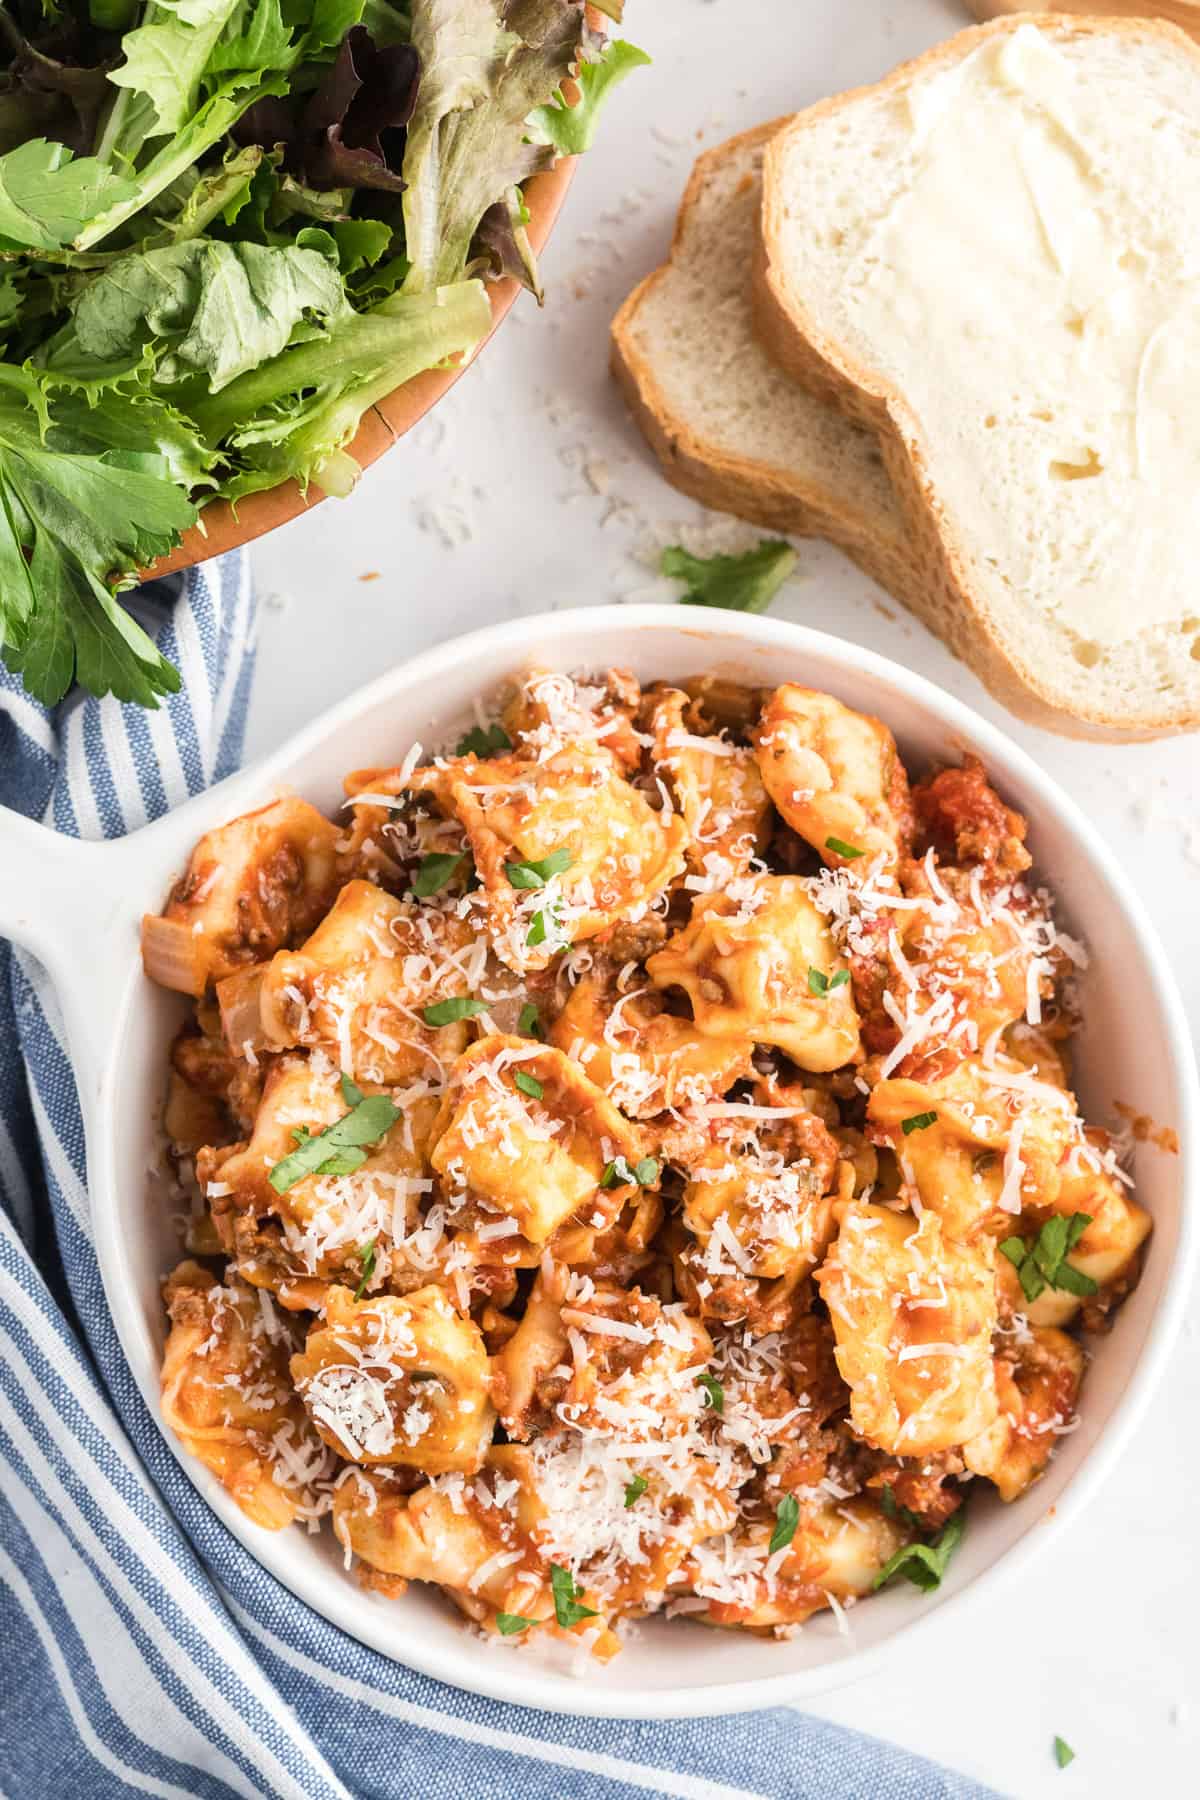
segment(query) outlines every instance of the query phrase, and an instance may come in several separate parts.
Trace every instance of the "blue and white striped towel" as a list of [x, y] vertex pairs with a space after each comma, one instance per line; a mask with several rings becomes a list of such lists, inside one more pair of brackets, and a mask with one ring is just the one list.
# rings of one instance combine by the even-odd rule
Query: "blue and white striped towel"
[[[299, 1800], [418, 1796], [451, 1800], [562, 1800], [574, 1796], [810, 1796], [840, 1800], [969, 1800], [983, 1789], [888, 1746], [784, 1709], [705, 1722], [642, 1724], [541, 1715], [474, 1698], [419, 1676], [350, 1640], [282, 1588], [213, 1517], [167, 1449], [126, 1368], [105, 1303], [89, 1228], [81, 1121], [55, 1003], [36, 965], [0, 944], [0, 1688], [0, 1789], [22, 1800], [100, 1800], [131, 1793], [209, 1800], [261, 1795]], [[155, 715], [75, 695], [51, 715], [32, 705], [0, 668], [0, 802], [71, 834], [111, 837], [132, 829], [232, 770], [240, 754], [253, 659], [254, 613], [245, 558], [231, 558], [141, 590], [133, 607], [184, 676], [185, 690]]]

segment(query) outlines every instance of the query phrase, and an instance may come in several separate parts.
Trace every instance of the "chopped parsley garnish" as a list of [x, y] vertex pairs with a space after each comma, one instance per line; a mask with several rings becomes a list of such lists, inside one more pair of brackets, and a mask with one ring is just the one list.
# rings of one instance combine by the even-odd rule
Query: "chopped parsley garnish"
[[647, 1489], [649, 1484], [647, 1478], [641, 1475], [637, 1475], [626, 1485], [624, 1503], [626, 1509], [630, 1509]]
[[696, 1377], [696, 1384], [705, 1390], [707, 1408], [716, 1413], [719, 1417], [723, 1417], [725, 1398], [723, 1386], [710, 1374], [704, 1373]]
[[678, 545], [663, 549], [660, 565], [662, 575], [687, 584], [680, 604], [725, 608], [752, 613], [765, 613], [780, 586], [796, 567], [796, 552], [785, 540], [763, 540], [753, 549], [740, 554], [716, 554], [706, 558], [693, 555]]
[[936, 1110], [929, 1110], [908, 1117], [902, 1120], [902, 1132], [906, 1136], [926, 1129], [936, 1122], [938, 1115]]
[[465, 997], [453, 997], [427, 1006], [422, 1009], [422, 1016], [426, 1024], [436, 1028], [473, 1017], [488, 1010], [485, 1002]]
[[769, 1543], [769, 1553], [772, 1554], [790, 1545], [794, 1537], [799, 1518], [799, 1504], [794, 1495], [789, 1494], [782, 1497], [776, 1512], [776, 1522]]
[[554, 851], [545, 858], [537, 861], [525, 860], [505, 864], [505, 874], [511, 886], [517, 889], [538, 889], [544, 887], [551, 878], [567, 871], [574, 861], [571, 852], [564, 847]]
[[540, 1038], [542, 1035], [538, 1008], [534, 1003], [528, 1002], [522, 1007], [518, 1020], [518, 1030], [521, 1034]]
[[535, 1077], [519, 1069], [514, 1076], [515, 1085], [519, 1090], [535, 1100], [539, 1100], [543, 1098], [544, 1091], [543, 1084]]
[[965, 1532], [965, 1509], [959, 1509], [947, 1522], [933, 1542], [909, 1544], [901, 1548], [885, 1563], [872, 1584], [877, 1591], [897, 1575], [902, 1575], [923, 1591], [932, 1591], [940, 1585], [952, 1557], [959, 1545]]
[[292, 1136], [298, 1147], [268, 1170], [268, 1180], [276, 1193], [283, 1194], [305, 1177], [317, 1174], [339, 1176], [351, 1173], [365, 1162], [367, 1153], [364, 1147], [381, 1139], [401, 1115], [401, 1111], [384, 1095], [365, 1097], [349, 1076], [342, 1074], [341, 1094], [351, 1110], [315, 1136], [304, 1126], [293, 1128]]
[[849, 844], [834, 836], [828, 836], [825, 841], [825, 847], [845, 859], [852, 860], [859, 858], [865, 854], [862, 849]]
[[1075, 1758], [1075, 1752], [1061, 1736], [1055, 1735], [1053, 1742], [1053, 1751], [1056, 1764], [1059, 1769], [1065, 1769]]
[[420, 898], [430, 897], [442, 891], [464, 859], [464, 852], [454, 854], [448, 853], [431, 853], [423, 856], [416, 876], [413, 882], [413, 893]]
[[560, 1627], [570, 1628], [584, 1619], [598, 1617], [596, 1611], [581, 1604], [578, 1598], [579, 1592], [571, 1573], [560, 1565], [551, 1563], [550, 1568], [556, 1620]]
[[850, 979], [849, 971], [844, 969], [838, 971], [831, 977], [826, 976], [821, 970], [810, 966], [807, 979], [810, 992], [819, 997], [823, 997], [845, 985]]
[[502, 1612], [497, 1612], [496, 1617], [497, 1628], [502, 1635], [507, 1636], [515, 1635], [529, 1628], [537, 1626], [545, 1621], [517, 1614]]
[[[535, 916], [526, 937], [526, 946], [535, 947], [544, 943], [548, 932], [548, 916], [546, 911], [540, 911]], [[552, 913], [549, 921], [554, 922]]]
[[512, 748], [512, 741], [500, 725], [494, 724], [485, 728], [476, 726], [459, 741], [456, 750], [456, 755], [461, 757], [469, 754], [479, 757], [486, 757]]
[[362, 1275], [353, 1295], [356, 1300], [361, 1299], [369, 1282], [375, 1273], [376, 1263], [376, 1240], [372, 1239], [359, 1250], [359, 1256]]
[[1014, 1235], [1000, 1243], [1000, 1250], [1016, 1268], [1026, 1300], [1032, 1305], [1049, 1286], [1083, 1299], [1098, 1292], [1097, 1282], [1071, 1265], [1066, 1259], [1093, 1220], [1091, 1215], [1079, 1212], [1069, 1218], [1064, 1214], [1055, 1214], [1042, 1226], [1035, 1239], [1029, 1240]]
[[602, 1190], [628, 1185], [651, 1187], [657, 1181], [661, 1165], [657, 1159], [650, 1157], [642, 1158], [632, 1167], [625, 1157], [618, 1157], [606, 1165], [598, 1185]]

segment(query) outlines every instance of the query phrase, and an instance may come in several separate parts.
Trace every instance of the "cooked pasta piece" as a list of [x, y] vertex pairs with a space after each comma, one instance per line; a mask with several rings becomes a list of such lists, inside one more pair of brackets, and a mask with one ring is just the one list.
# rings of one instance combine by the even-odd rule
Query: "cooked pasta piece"
[[834, 868], [862, 857], [882, 858], [884, 867], [894, 867], [912, 837], [912, 815], [907, 778], [891, 732], [878, 720], [851, 710], [831, 696], [789, 683], [777, 689], [765, 705], [754, 739], [764, 786], [784, 820]]
[[551, 1028], [548, 1040], [579, 1064], [625, 1114], [639, 1120], [683, 1104], [718, 1098], [736, 1082], [752, 1075], [751, 1046], [742, 1036], [721, 1037], [701, 1032], [691, 1020], [666, 1012], [663, 996], [654, 988], [640, 987], [621, 994], [594, 976], [586, 975], [575, 986]]
[[495, 1415], [488, 1399], [489, 1358], [477, 1326], [453, 1307], [441, 1286], [430, 1286], [401, 1298], [384, 1295], [358, 1301], [347, 1288], [333, 1286], [326, 1295], [324, 1323], [310, 1331], [302, 1351], [291, 1358], [291, 1378], [320, 1436], [337, 1454], [362, 1464], [405, 1464], [432, 1474], [479, 1469], [492, 1436]]
[[688, 865], [693, 875], [689, 888], [716, 890], [729, 880], [747, 873], [754, 858], [765, 846], [771, 805], [752, 751], [717, 736], [700, 736], [688, 729], [685, 719], [692, 702], [683, 690], [667, 689], [656, 698], [651, 718], [655, 768], [663, 771], [673, 802], [681, 815], [688, 832]]
[[1035, 1327], [1024, 1337], [1005, 1349], [994, 1359], [998, 1416], [989, 1428], [964, 1443], [962, 1454], [968, 1470], [992, 1480], [1005, 1503], [1014, 1501], [1043, 1473], [1059, 1435], [1071, 1428], [1084, 1365], [1083, 1352], [1075, 1341], [1059, 1330]]
[[222, 1285], [196, 1262], [181, 1262], [165, 1284], [164, 1296], [171, 1324], [160, 1375], [163, 1417], [185, 1448], [214, 1474], [254, 1523], [275, 1531], [312, 1508], [314, 1484], [329, 1475], [332, 1461], [309, 1425], [289, 1378], [288, 1360], [294, 1344], [289, 1325], [250, 1289], [234, 1279]]
[[211, 832], [198, 842], [183, 876], [176, 883], [162, 916], [147, 915], [142, 924], [142, 951], [147, 974], [162, 985], [201, 997], [210, 984], [246, 965], [262, 961], [312, 929], [335, 898], [337, 877], [337, 828], [304, 801], [290, 795]]
[[[1084, 1214], [1090, 1221], [1064, 1259], [1074, 1271], [1095, 1285], [1094, 1295], [1075, 1293], [1051, 1284], [1030, 1304], [1012, 1289], [1013, 1270], [1011, 1264], [1005, 1278], [1014, 1308], [1025, 1312], [1034, 1326], [1066, 1326], [1085, 1308], [1094, 1328], [1136, 1280], [1143, 1246], [1151, 1231], [1151, 1217], [1104, 1167], [1089, 1166], [1093, 1159], [1099, 1164], [1107, 1147], [1104, 1133], [1087, 1133], [1083, 1144], [1074, 1146], [1066, 1161], [1055, 1204], [1056, 1212], [1069, 1218]], [[1046, 1212], [1034, 1209], [1017, 1224], [1017, 1234], [1035, 1236], [1046, 1222]]]
[[558, 1226], [595, 1197], [608, 1165], [618, 1157], [637, 1164], [641, 1150], [635, 1131], [595, 1084], [561, 1050], [498, 1034], [478, 1041], [455, 1065], [434, 1127], [431, 1160], [449, 1199], [465, 1220], [496, 1224], [507, 1218], [531, 1244], [544, 1244]]
[[837, 1344], [837, 1365], [850, 1391], [850, 1417], [857, 1432], [871, 1444], [893, 1454], [916, 1457], [957, 1446], [988, 1428], [997, 1412], [990, 1343], [997, 1316], [993, 1243], [985, 1237], [970, 1247], [947, 1239], [934, 1212], [919, 1220], [858, 1200], [843, 1207], [838, 1236], [816, 1279], [831, 1316]]
[[908, 1532], [883, 1514], [872, 1500], [860, 1497], [805, 1508], [789, 1545], [782, 1553], [769, 1550], [774, 1522], [766, 1518], [701, 1546], [689, 1566], [694, 1593], [709, 1604], [701, 1611], [688, 1613], [704, 1623], [772, 1635], [802, 1623], [819, 1611], [869, 1594], [884, 1564], [906, 1541]]
[[697, 1028], [706, 1035], [742, 1038], [748, 1042], [779, 1046], [804, 1070], [827, 1071], [858, 1059], [860, 1052], [858, 1023], [845, 964], [824, 921], [798, 877], [758, 875], [738, 884], [737, 893], [704, 894], [694, 901], [690, 923], [647, 961], [647, 974], [660, 989], [682, 988], [689, 998]]

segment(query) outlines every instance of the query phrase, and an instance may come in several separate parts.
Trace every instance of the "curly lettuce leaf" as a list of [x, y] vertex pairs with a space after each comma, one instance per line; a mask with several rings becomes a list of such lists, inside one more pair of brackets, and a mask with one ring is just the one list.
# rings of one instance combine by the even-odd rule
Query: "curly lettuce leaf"
[[405, 286], [409, 293], [457, 279], [465, 268], [479, 224], [492, 203], [554, 160], [553, 144], [532, 142], [527, 121], [536, 108], [552, 100], [577, 63], [584, 25], [582, 0], [512, 0], [502, 9], [492, 0], [413, 0], [412, 38], [422, 62], [422, 80], [404, 162], [406, 251], [413, 265]]
[[534, 109], [529, 121], [532, 132], [553, 145], [561, 155], [573, 155], [585, 152], [593, 143], [603, 103], [614, 88], [638, 67], [648, 65], [651, 60], [647, 53], [627, 41], [618, 39], [606, 42], [595, 58], [580, 62], [576, 77], [580, 96], [570, 105], [559, 90], [549, 103]]
[[124, 256], [85, 287], [74, 308], [74, 335], [81, 352], [105, 363], [138, 356], [144, 344], [153, 342], [157, 355], [156, 380], [168, 383], [203, 373], [213, 393], [282, 352], [303, 319], [332, 319], [348, 308], [337, 265], [314, 248], [280, 248], [193, 238], [148, 253]]
[[125, 34], [121, 44], [126, 61], [109, 75], [113, 85], [130, 91], [153, 109], [153, 120], [146, 120], [143, 108], [127, 108], [120, 132], [109, 135], [104, 149], [111, 157], [129, 153], [131, 132], [141, 139], [179, 132], [197, 108], [205, 75], [224, 72], [231, 80], [253, 85], [263, 71], [284, 62], [292, 46], [292, 35], [281, 19], [279, 0], [179, 0], [177, 5], [150, 4], [145, 23]]
[[108, 693], [149, 706], [178, 687], [178, 675], [114, 598], [113, 582], [130, 582], [136, 569], [169, 550], [198, 516], [158, 443], [164, 408], [148, 397], [124, 397], [124, 447], [107, 447], [100, 453], [73, 417], [81, 402], [68, 398], [62, 409], [33, 372], [0, 366], [0, 652], [34, 697], [53, 705], [76, 678], [96, 694]]

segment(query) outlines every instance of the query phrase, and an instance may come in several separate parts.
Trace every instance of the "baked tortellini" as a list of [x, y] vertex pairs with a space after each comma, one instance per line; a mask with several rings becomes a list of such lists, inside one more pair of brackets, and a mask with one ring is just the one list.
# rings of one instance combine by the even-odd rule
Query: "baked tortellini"
[[482, 700], [459, 736], [429, 752], [397, 740], [394, 763], [350, 771], [337, 823], [290, 795], [206, 835], [144, 939], [147, 972], [190, 999], [166, 1072], [167, 1177], [185, 1256], [164, 1284], [163, 1416], [183, 1446], [263, 1529], [330, 1524], [351, 1575], [380, 1597], [434, 1583], [475, 1629], [513, 1648], [554, 1638], [602, 1660], [618, 1653], [627, 1622], [655, 1613], [783, 1638], [826, 1608], [840, 1615], [898, 1576], [936, 1584], [974, 1506], [1020, 1501], [1074, 1429], [1087, 1352], [1137, 1280], [1151, 1230], [1113, 1136], [1083, 1120], [1069, 1052], [1086, 949], [1056, 926], [1048, 893], [1028, 879], [1025, 827], [975, 762], [908, 775], [887, 725], [799, 682], [761, 691], [716, 675], [644, 685], [621, 669], [584, 677], [537, 669]]

